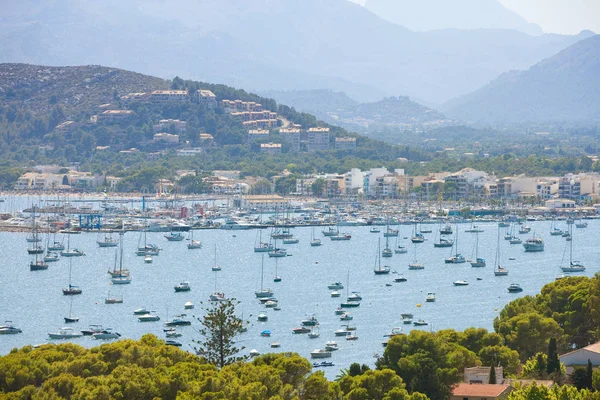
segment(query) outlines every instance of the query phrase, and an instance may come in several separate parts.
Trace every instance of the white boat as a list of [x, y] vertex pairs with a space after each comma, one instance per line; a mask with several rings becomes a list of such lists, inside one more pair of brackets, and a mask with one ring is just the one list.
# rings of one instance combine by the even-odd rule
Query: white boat
[[330, 294], [330, 295], [332, 298], [336, 298], [341, 296], [341, 293], [337, 291], [332, 291]]
[[395, 237], [399, 235], [399, 231], [400, 230], [391, 228], [388, 226], [386, 226], [386, 230], [384, 233], [384, 237]]
[[185, 237], [184, 236], [181, 232], [172, 232], [167, 235], [164, 235], [164, 236], [167, 240], [168, 241], [183, 241]]
[[320, 333], [318, 329], [319, 328], [312, 328], [310, 332], [308, 334], [309, 339], [314, 339], [320, 337]]
[[72, 285], [72, 261], [73, 260], [69, 259], [69, 283], [67, 288], [62, 288], [63, 295], [78, 295], [82, 293], [82, 289], [78, 286]]
[[351, 332], [347, 334], [345, 338], [347, 341], [351, 341], [358, 340], [358, 334], [357, 336], [356, 332]]
[[523, 243], [526, 252], [536, 252], [543, 251], [544, 249], [544, 242], [542, 238], [534, 235], [534, 237], [527, 239], [525, 243]]
[[328, 358], [332, 356], [332, 353], [329, 351], [325, 349], [316, 349], [310, 352], [311, 358]]
[[331, 236], [329, 236], [331, 241], [343, 241], [350, 240], [351, 238], [351, 234], [347, 233], [339, 233], [339, 234]]
[[264, 322], [268, 320], [268, 315], [266, 313], [262, 312], [260, 312], [257, 316], [257, 320], [260, 322]]
[[145, 308], [141, 308], [134, 310], [133, 314], [136, 315], [144, 315], [149, 313], [149, 311]]
[[414, 247], [414, 258], [412, 262], [408, 264], [408, 269], [411, 270], [421, 270], [425, 268], [423, 264], [417, 261], [417, 245], [415, 242]]
[[165, 330], [165, 336], [168, 338], [175, 338], [180, 337], [183, 335], [174, 328], [170, 328], [170, 329]]
[[272, 258], [282, 257], [286, 257], [287, 256], [287, 252], [285, 249], [279, 248], [273, 248], [273, 250], [268, 251], [268, 256]]
[[105, 304], [122, 304], [123, 302], [123, 297], [122, 295], [118, 297], [116, 296], [110, 296], [110, 293], [105, 299]]
[[353, 316], [348, 312], [344, 312], [340, 317], [340, 320], [344, 321], [348, 321], [353, 320]]
[[259, 229], [258, 232], [258, 237], [257, 242], [254, 246], [254, 252], [268, 252], [275, 249], [274, 248], [270, 243], [262, 242], [262, 233], [263, 229]]
[[274, 341], [270, 343], [270, 347], [273, 348], [279, 348], [281, 347], [281, 343], [278, 341]]
[[5, 321], [3, 325], [0, 325], [0, 335], [5, 334], [17, 334], [22, 333], [22, 330], [13, 326], [11, 321]]
[[[453, 243], [453, 251], [451, 251], [451, 255], [450, 257], [445, 259], [445, 263], [454, 264], [465, 263], [466, 261], [465, 257], [460, 254], [459, 251], [459, 230], [457, 227], [456, 232], [455, 239]], [[452, 253], [455, 252], [454, 256]]]
[[[378, 243], [378, 248], [377, 250], [375, 263], [374, 272], [377, 275], [389, 274], [390, 270], [390, 266], [381, 266], [381, 257], [384, 256], [383, 253], [380, 253], [380, 240]], [[392, 249], [387, 248], [384, 250], [389, 250], [390, 253]]]
[[[573, 260], [573, 241], [569, 241], [568, 243], [569, 247], [569, 265], [563, 266], [560, 267], [562, 271], [567, 273], [584, 272], [586, 268], [580, 262], [576, 261]], [[572, 231], [572, 225], [569, 225], [569, 227]]]
[[59, 254], [55, 252], [49, 251], [47, 251], [47, 252], [43, 259], [45, 263], [51, 262], [55, 262], [59, 260]]
[[322, 245], [322, 241], [314, 236], [314, 228], [313, 226], [311, 233], [311, 238], [310, 245], [313, 247], [317, 247]]
[[405, 324], [410, 324], [414, 321], [413, 320], [414, 317], [412, 313], [402, 313], [401, 316], [402, 322]]
[[428, 324], [427, 322], [422, 319], [417, 320], [419, 321], [414, 321], [413, 324], [415, 326], [427, 326]]
[[299, 243], [299, 239], [295, 237], [292, 237], [288, 238], [282, 239], [283, 244], [295, 244]]
[[209, 300], [212, 301], [222, 301], [226, 300], [226, 297], [224, 293], [216, 291], [209, 295]]
[[456, 286], [465, 286], [469, 285], [468, 281], [464, 280], [458, 280], [453, 282], [453, 284]]
[[515, 293], [523, 291], [523, 290], [519, 284], [513, 283], [511, 284], [510, 284], [507, 290], [511, 293]]
[[525, 234], [530, 232], [531, 231], [531, 227], [527, 226], [528, 225], [524, 225], [518, 230], [519, 234]]
[[103, 238], [100, 238], [96, 241], [99, 247], [103, 248], [108, 247], [115, 247], [118, 245], [118, 241], [114, 238], [110, 234], [105, 234]]
[[339, 349], [337, 342], [333, 341], [328, 341], [325, 346], [325, 349], [328, 351], [335, 351]]
[[324, 229], [322, 232], [323, 235], [327, 237], [329, 237], [337, 235], [340, 233], [338, 228], [330, 226], [326, 231]]
[[484, 258], [479, 257], [478, 251], [479, 245], [479, 234], [478, 232], [476, 236], [475, 253], [475, 259], [469, 261], [472, 267], [484, 267], [486, 266], [486, 262]]
[[189, 301], [187, 301], [184, 305], [184, 309], [194, 309], [194, 306], [193, 302]]
[[160, 319], [160, 317], [159, 316], [148, 313], [149, 314], [146, 314], [138, 316], [138, 320], [141, 322], [150, 322], [159, 321]]
[[256, 349], [251, 349], [249, 352], [249, 356], [251, 357], [255, 357], [260, 355], [260, 352]]
[[264, 283], [264, 254], [262, 255], [261, 266], [261, 281], [260, 290], [259, 290], [255, 292], [255, 296], [258, 298], [266, 298], [273, 297], [273, 292], [271, 289], [265, 288], [263, 287]]
[[191, 290], [191, 288], [189, 282], [182, 282], [174, 286], [175, 293], [176, 292], [187, 292]]
[[440, 229], [440, 234], [443, 235], [451, 235], [453, 234], [453, 230], [451, 225], [447, 224], [445, 226]]
[[90, 325], [89, 325], [88, 329], [83, 330], [79, 331], [85, 336], [90, 336], [96, 333], [103, 331], [105, 329], [101, 326], [103, 325], [92, 324]]
[[190, 249], [201, 249], [202, 245], [201, 241], [196, 239], [194, 239], [194, 230], [190, 230], [190, 234], [189, 241], [191, 241], [187, 244], [187, 248]]
[[434, 302], [436, 301], [436, 297], [435, 293], [431, 292], [427, 294], [426, 298], [426, 302]]
[[52, 339], [69, 339], [78, 338], [82, 336], [82, 333], [75, 332], [72, 327], [64, 327], [58, 330], [58, 332], [48, 333], [49, 338]]
[[348, 297], [347, 295], [347, 301], [361, 301], [362, 299], [361, 293], [353, 291]]
[[186, 319], [185, 320], [186, 314], [175, 315], [171, 320], [169, 320], [163, 324], [168, 327], [183, 326], [187, 326], [191, 325], [191, 321], [190, 321]]
[[335, 290], [344, 289], [344, 285], [340, 282], [335, 282], [333, 283], [328, 285], [328, 289], [333, 290]]
[[153, 262], [152, 256], [150, 255], [146, 255], [144, 258], [144, 263], [149, 264]]
[[85, 255], [83, 251], [78, 250], [77, 248], [73, 249], [70, 249], [70, 236], [72, 235], [68, 235], [67, 238], [67, 248], [64, 250], [60, 252], [60, 255], [64, 257], [78, 257], [83, 256]]
[[99, 340], [108, 340], [117, 339], [121, 336], [118, 332], [114, 332], [108, 328], [104, 330], [103, 331], [92, 334], [92, 338]]

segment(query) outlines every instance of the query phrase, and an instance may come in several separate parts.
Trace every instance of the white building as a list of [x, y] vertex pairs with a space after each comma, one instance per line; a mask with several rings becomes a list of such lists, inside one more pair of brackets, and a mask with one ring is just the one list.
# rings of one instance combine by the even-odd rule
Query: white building
[[576, 204], [575, 201], [567, 199], [553, 199], [545, 201], [545, 206], [551, 210], [555, 211], [566, 210], [571, 210], [575, 209]]
[[279, 143], [261, 143], [260, 146], [260, 151], [261, 153], [272, 154], [281, 154], [282, 149], [282, 145]]
[[590, 360], [594, 368], [598, 368], [600, 365], [600, 342], [598, 342], [565, 354], [559, 355], [560, 362], [565, 365], [567, 375], [571, 374], [576, 366], [587, 367], [588, 360]]
[[294, 152], [298, 152], [300, 149], [300, 140], [301, 130], [298, 128], [282, 128], [279, 133], [283, 135], [285, 141], [289, 144], [290, 151]]
[[157, 90], [152, 92], [150, 96], [150, 100], [154, 102], [164, 103], [169, 102], [187, 102], [189, 98], [188, 91], [186, 90]]
[[335, 140], [335, 149], [338, 150], [352, 150], [356, 149], [356, 145], [357, 141], [356, 138], [352, 137], [336, 137]]
[[176, 133], [181, 133], [187, 131], [187, 122], [176, 119], [163, 119], [153, 126], [154, 132], [166, 132], [172, 127], [174, 128]]
[[198, 90], [192, 94], [192, 101], [209, 108], [214, 108], [217, 104], [216, 95], [212, 91], [208, 90]]
[[329, 138], [330, 128], [317, 127], [315, 128], [309, 128], [307, 131], [307, 149], [309, 152], [318, 151], [324, 151], [329, 149]]
[[268, 140], [270, 135], [270, 131], [269, 130], [257, 129], [253, 129], [248, 131], [248, 135], [247, 137], [248, 143], [261, 140]]
[[179, 143], [179, 135], [166, 133], [162, 132], [164, 133], [158, 133], [154, 135], [153, 140], [155, 142], [165, 142], [171, 144], [175, 144]]

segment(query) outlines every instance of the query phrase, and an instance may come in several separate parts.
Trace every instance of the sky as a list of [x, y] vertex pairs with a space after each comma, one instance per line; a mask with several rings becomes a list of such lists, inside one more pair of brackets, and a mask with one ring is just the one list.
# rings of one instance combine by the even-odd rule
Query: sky
[[[573, 34], [588, 29], [600, 34], [600, 0], [499, 0], [503, 5], [519, 14], [527, 20], [540, 26], [544, 32], [549, 33]], [[364, 5], [365, 0], [349, 0]]]

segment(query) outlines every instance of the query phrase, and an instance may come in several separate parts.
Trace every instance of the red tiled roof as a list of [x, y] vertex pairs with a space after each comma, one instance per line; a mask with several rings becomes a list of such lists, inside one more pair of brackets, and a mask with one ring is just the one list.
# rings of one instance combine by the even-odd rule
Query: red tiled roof
[[461, 383], [454, 387], [453, 392], [452, 391], [453, 396], [466, 397], [472, 396], [489, 397], [495, 397], [499, 396], [511, 387], [507, 384], [477, 384]]

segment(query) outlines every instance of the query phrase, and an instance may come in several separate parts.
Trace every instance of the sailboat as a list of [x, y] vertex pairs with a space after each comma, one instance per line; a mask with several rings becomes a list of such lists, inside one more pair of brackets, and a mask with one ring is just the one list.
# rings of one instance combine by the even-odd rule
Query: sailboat
[[127, 284], [131, 283], [131, 277], [129, 271], [123, 272], [123, 239], [124, 233], [122, 230], [119, 234], [119, 267], [118, 272], [114, 271], [111, 275], [111, 283], [120, 285], [123, 284]]
[[456, 231], [454, 245], [456, 249], [455, 255], [451, 255], [450, 257], [445, 259], [445, 263], [453, 264], [464, 263], [466, 262], [465, 258], [458, 251], [458, 237], [459, 231], [457, 226]]
[[[141, 232], [140, 237], [138, 241], [138, 248], [136, 252], [136, 256], [158, 256], [160, 250], [157, 245], [147, 243], [147, 231], [148, 229], [146, 224]], [[140, 246], [140, 242], [143, 237], [143, 246]]]
[[454, 242], [452, 239], [447, 239], [442, 237], [443, 234], [440, 232], [442, 232], [441, 221], [440, 223], [440, 227], [439, 231], [436, 235], [437, 239], [434, 243], [434, 247], [438, 248], [451, 247], [453, 246]]
[[480, 258], [478, 255], [479, 234], [479, 233], [480, 232], [476, 232], [475, 256], [475, 260], [470, 260], [469, 263], [470, 261], [472, 267], [484, 267], [486, 266], [486, 262], [484, 258]]
[[209, 300], [212, 301], [221, 301], [226, 300], [225, 294], [222, 292], [218, 292], [217, 289], [217, 274], [215, 271], [215, 282], [214, 287], [215, 285], [214, 292], [209, 296]]
[[281, 282], [282, 279], [281, 278], [278, 274], [278, 260], [279, 259], [275, 258], [275, 271], [274, 282]]
[[425, 239], [424, 235], [421, 233], [417, 231], [417, 223], [415, 222], [413, 231], [413, 235], [411, 239], [412, 243], [424, 243]]
[[35, 206], [33, 206], [32, 217], [32, 231], [31, 236], [27, 238], [27, 242], [31, 244], [31, 246], [27, 248], [28, 254], [32, 255], [43, 254], [44, 250], [42, 246], [38, 244], [41, 240], [39, 237], [37, 227], [35, 215]]
[[268, 256], [272, 258], [273, 257], [286, 257], [287, 253], [286, 249], [280, 248], [277, 247], [277, 238], [274, 238], [274, 243], [271, 250], [268, 250]]
[[313, 225], [311, 233], [311, 238], [310, 245], [314, 247], [320, 246], [322, 245], [322, 241], [314, 236], [314, 227]]
[[382, 252], [381, 251], [381, 256], [384, 257], [392, 257], [393, 253], [392, 249], [389, 246], [389, 236], [386, 236], [386, 246]]
[[418, 262], [417, 259], [417, 245], [418, 244], [414, 243], [414, 258], [412, 262], [408, 265], [409, 270], [420, 270], [424, 269], [424, 264]]
[[201, 246], [201, 241], [196, 239], [194, 239], [194, 230], [192, 229], [190, 229], [190, 238], [189, 236], [190, 243], [187, 244], [187, 248], [190, 249], [199, 249], [203, 246]]
[[214, 264], [212, 268], [212, 271], [221, 271], [221, 267], [217, 265], [217, 246], [215, 243], [214, 250]]
[[407, 247], [403, 246], [400, 241], [399, 236], [397, 236], [396, 239], [396, 247], [394, 251], [397, 254], [404, 254], [408, 252], [408, 251]]
[[73, 297], [70, 298], [69, 316], [64, 318], [65, 323], [74, 323], [79, 321], [79, 317], [74, 316], [72, 315]]
[[262, 234], [263, 228], [259, 228], [261, 229], [258, 229], [258, 240], [254, 247], [254, 252], [268, 252], [274, 249], [273, 245], [267, 242], [263, 242], [262, 239]]
[[389, 274], [390, 270], [390, 266], [384, 266], [382, 269], [381, 262], [381, 258], [382, 254], [380, 252], [380, 241], [379, 239], [377, 253], [375, 263], [374, 273], [377, 275]]
[[104, 237], [99, 237], [96, 242], [97, 242], [98, 246], [102, 248], [109, 247], [115, 247], [118, 245], [118, 241], [114, 238], [113, 238], [111, 233], [109, 232], [107, 235], [105, 232]]
[[346, 302], [341, 303], [340, 306], [342, 308], [355, 308], [360, 306], [360, 300], [362, 300], [362, 297], [356, 292], [352, 292], [352, 294], [349, 294], [349, 271], [348, 269], [347, 278], [346, 293], [347, 295]]
[[84, 256], [85, 254], [84, 252], [77, 249], [76, 248], [71, 250], [70, 247], [70, 236], [72, 235], [68, 235], [67, 238], [67, 246], [66, 250], [60, 251], [60, 255], [64, 257], [75, 257]]
[[270, 289], [266, 289], [263, 287], [264, 281], [264, 254], [262, 255], [261, 266], [261, 281], [260, 290], [255, 292], [256, 297], [259, 298], [264, 298], [273, 297], [273, 291]]
[[494, 265], [494, 275], [497, 276], [504, 276], [508, 275], [508, 269], [504, 268], [505, 267], [500, 266], [500, 230], [498, 227], [497, 240], [497, 245], [495, 258]]
[[72, 259], [69, 259], [69, 284], [67, 288], [62, 289], [63, 295], [78, 295], [82, 293], [82, 289], [78, 286], [72, 285]]
[[[573, 272], [581, 272], [585, 271], [585, 267], [581, 263], [577, 261], [573, 262], [573, 241], [571, 240], [572, 241], [568, 241], [569, 251], [569, 259], [570, 261], [568, 266], [561, 266], [561, 270], [568, 273]], [[568, 225], [570, 233], [572, 239], [572, 226], [574, 225]]]

